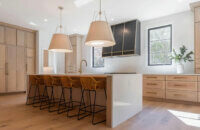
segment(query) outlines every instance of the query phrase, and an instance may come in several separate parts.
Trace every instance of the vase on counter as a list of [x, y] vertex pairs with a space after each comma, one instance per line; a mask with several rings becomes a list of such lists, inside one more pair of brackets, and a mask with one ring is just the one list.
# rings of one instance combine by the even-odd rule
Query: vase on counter
[[183, 74], [184, 72], [184, 65], [180, 62], [179, 61], [176, 65], [177, 69], [177, 74]]

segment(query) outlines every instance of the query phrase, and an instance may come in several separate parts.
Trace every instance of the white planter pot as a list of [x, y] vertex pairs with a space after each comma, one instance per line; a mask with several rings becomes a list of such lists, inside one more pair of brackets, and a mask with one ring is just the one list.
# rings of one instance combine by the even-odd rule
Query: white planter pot
[[183, 74], [184, 72], [184, 65], [181, 63], [177, 63], [177, 74]]

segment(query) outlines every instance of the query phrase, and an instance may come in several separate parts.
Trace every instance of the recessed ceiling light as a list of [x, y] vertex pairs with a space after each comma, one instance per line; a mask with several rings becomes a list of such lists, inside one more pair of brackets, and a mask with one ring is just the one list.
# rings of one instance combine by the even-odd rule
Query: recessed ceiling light
[[36, 26], [37, 24], [31, 21], [31, 22], [28, 23], [31, 25]]
[[111, 21], [114, 21], [114, 18], [111, 18]]
[[74, 0], [74, 4], [78, 7], [80, 7], [89, 3], [94, 0]]
[[44, 19], [44, 22], [48, 22], [48, 19]]

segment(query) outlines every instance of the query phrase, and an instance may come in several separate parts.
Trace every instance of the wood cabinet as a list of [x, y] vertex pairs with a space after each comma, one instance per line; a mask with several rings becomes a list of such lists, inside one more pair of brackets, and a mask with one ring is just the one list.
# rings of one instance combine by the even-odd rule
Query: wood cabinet
[[82, 35], [74, 34], [75, 35], [70, 35], [70, 40], [73, 48], [73, 52], [71, 53], [66, 53], [65, 56], [65, 72], [68, 73], [74, 73], [78, 72], [80, 68], [80, 64], [82, 51], [82, 40], [83, 36]]
[[35, 72], [35, 62], [36, 54], [35, 34], [36, 32], [32, 30], [13, 25], [8, 24], [0, 22], [0, 81], [1, 79], [0, 86], [0, 93], [14, 92], [18, 92], [25, 91], [26, 77], [27, 74], [34, 74]]
[[163, 98], [161, 99], [165, 98], [165, 77], [161, 75], [144, 75], [143, 78], [143, 96], [148, 97], [159, 98]]
[[25, 89], [25, 48], [20, 46], [18, 46], [17, 49], [17, 91], [24, 91]]
[[157, 98], [161, 98], [167, 100], [187, 101], [192, 102], [200, 102], [199, 96], [200, 88], [200, 76], [196, 75], [152, 75], [148, 74], [150, 75], [144, 75], [143, 78], [143, 91], [144, 89], [143, 96], [146, 97]]
[[16, 54], [17, 50], [16, 52], [16, 46], [7, 46], [6, 61], [6, 80], [7, 88], [7, 92], [12, 92], [16, 91], [16, 82], [17, 84], [16, 79], [17, 76], [16, 69], [17, 71], [16, 66], [16, 62], [17, 58]]
[[17, 37], [16, 39], [17, 35], [16, 36], [17, 33], [15, 28], [5, 27], [5, 40], [6, 44], [11, 45], [17, 46], [16, 45], [17, 40], [16, 42]]
[[49, 54], [48, 50], [44, 50], [43, 55], [43, 67], [48, 67], [49, 66], [48, 63], [49, 59], [48, 61], [49, 55]]
[[2, 26], [0, 26], [0, 43], [5, 43], [4, 38], [5, 40], [4, 31], [4, 27]]
[[19, 30], [17, 30], [17, 46], [25, 46], [25, 31]]
[[6, 49], [5, 45], [1, 45], [0, 43], [0, 93], [5, 92], [6, 91], [5, 80], [5, 66], [6, 60], [5, 62], [6, 56], [5, 58], [6, 54]]

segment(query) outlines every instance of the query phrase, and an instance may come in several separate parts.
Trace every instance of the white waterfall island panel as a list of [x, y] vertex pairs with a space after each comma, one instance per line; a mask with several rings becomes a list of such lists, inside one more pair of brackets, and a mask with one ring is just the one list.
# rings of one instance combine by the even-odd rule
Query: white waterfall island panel
[[115, 127], [120, 124], [132, 117], [138, 113], [142, 110], [142, 74], [113, 74], [112, 77], [111, 99], [111, 126], [112, 128]]

